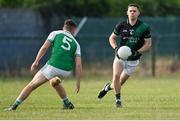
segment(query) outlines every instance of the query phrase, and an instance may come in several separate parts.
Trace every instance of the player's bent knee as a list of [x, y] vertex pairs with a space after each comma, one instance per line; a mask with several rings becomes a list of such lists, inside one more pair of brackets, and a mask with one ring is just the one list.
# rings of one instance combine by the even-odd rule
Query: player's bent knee
[[50, 81], [50, 85], [54, 87], [59, 84], [61, 83], [61, 79], [57, 77], [54, 78], [50, 80], [48, 81]]

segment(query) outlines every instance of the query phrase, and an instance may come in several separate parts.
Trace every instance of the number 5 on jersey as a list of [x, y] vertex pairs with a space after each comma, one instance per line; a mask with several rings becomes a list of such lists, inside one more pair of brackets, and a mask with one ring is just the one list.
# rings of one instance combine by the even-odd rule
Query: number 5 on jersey
[[70, 41], [71, 42], [73, 41], [69, 38], [65, 36], [64, 35], [63, 41], [62, 39], [63, 45], [61, 45], [62, 48], [68, 51], [71, 49]]

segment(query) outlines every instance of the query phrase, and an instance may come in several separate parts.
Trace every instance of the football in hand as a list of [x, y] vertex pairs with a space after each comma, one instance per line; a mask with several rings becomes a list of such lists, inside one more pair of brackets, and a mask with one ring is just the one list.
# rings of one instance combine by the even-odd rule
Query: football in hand
[[127, 46], [121, 46], [118, 50], [117, 55], [118, 53], [119, 58], [123, 60], [127, 60], [129, 56], [133, 55], [132, 54], [131, 49]]

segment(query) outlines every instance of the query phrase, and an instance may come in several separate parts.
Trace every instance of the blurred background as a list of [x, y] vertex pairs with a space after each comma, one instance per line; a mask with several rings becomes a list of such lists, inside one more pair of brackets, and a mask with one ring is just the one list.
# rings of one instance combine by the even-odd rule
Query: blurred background
[[[51, 31], [61, 29], [63, 24], [63, 21], [68, 18], [72, 18], [80, 25], [82, 25], [76, 37], [81, 46], [84, 72], [84, 74], [107, 75], [107, 74], [111, 75], [112, 71], [112, 63], [114, 55], [114, 51], [110, 45], [108, 39], [116, 24], [125, 19], [126, 19], [126, 15], [127, 5], [131, 3], [136, 3], [140, 5], [141, 14], [140, 19], [146, 22], [151, 26], [153, 43], [152, 49], [142, 57], [140, 66], [137, 68], [136, 73], [139, 76], [164, 76], [171, 75], [169, 76], [180, 75], [180, 23], [180, 0], [153, 0], [149, 1], [141, 0], [0, 0], [0, 72], [1, 76], [27, 76], [32, 74], [29, 69], [34, 60], [39, 49], [44, 42]], [[40, 67], [42, 67], [48, 59], [50, 52], [50, 49], [41, 61]]]

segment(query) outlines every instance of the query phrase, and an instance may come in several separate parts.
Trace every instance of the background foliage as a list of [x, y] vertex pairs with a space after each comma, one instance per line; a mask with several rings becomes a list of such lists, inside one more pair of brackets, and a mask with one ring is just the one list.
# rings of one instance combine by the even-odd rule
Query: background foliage
[[124, 14], [126, 10], [129, 3], [136, 3], [140, 5], [142, 14], [144, 14], [147, 16], [179, 16], [180, 6], [180, 1], [178, 0], [153, 0], [149, 1], [141, 0], [0, 0], [0, 7], [3, 8], [30, 8], [37, 9], [44, 13], [44, 12], [48, 14], [56, 14], [59, 16], [73, 16], [80, 17], [84, 16], [99, 17], [119, 17], [124, 16]]

